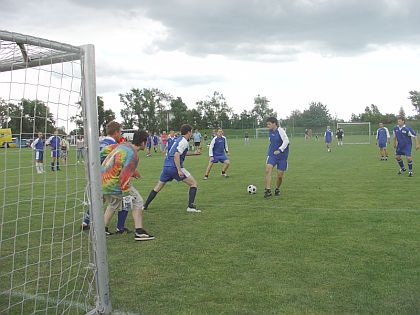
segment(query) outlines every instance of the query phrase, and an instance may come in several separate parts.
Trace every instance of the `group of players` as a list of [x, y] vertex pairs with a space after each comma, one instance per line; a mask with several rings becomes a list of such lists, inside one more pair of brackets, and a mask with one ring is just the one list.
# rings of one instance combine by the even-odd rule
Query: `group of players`
[[[395, 157], [399, 167], [398, 176], [407, 171], [401, 156], [406, 156], [408, 168], [408, 176], [413, 177], [412, 143], [412, 139], [415, 138], [415, 146], [416, 150], [419, 150], [420, 146], [416, 132], [409, 126], [405, 124], [405, 118], [399, 117], [396, 125], [393, 130], [393, 146], [395, 150]], [[388, 160], [387, 144], [391, 144], [391, 139], [389, 131], [387, 127], [385, 127], [383, 123], [379, 123], [379, 127], [376, 133], [376, 144], [379, 148], [380, 156], [380, 161]], [[333, 132], [328, 125], [324, 135], [327, 152], [331, 152], [331, 145], [333, 137]], [[338, 128], [336, 132], [337, 142], [338, 140], [338, 146], [342, 146], [343, 142], [344, 132], [342, 128]], [[305, 133], [305, 140], [306, 138], [306, 131]]]
[[[116, 143], [121, 135], [120, 125], [116, 122], [110, 122], [107, 127], [108, 136], [102, 139], [100, 147], [102, 186], [102, 191], [105, 203], [107, 204], [104, 216], [105, 233], [109, 235], [113, 234], [108, 227], [114, 212], [118, 210], [116, 233], [120, 234], [131, 232], [124, 226], [128, 211], [131, 207], [135, 227], [134, 236], [135, 241], [153, 240], [155, 238], [143, 228], [143, 211], [147, 210], [153, 200], [168, 182], [174, 180], [185, 183], [189, 187], [188, 196], [188, 205], [186, 211], [190, 213], [198, 213], [202, 212], [194, 204], [198, 185], [196, 180], [184, 166], [184, 160], [187, 155], [197, 155], [189, 150], [189, 140], [193, 135], [191, 126], [186, 124], [181, 126], [179, 136], [168, 140], [163, 167], [158, 182], [150, 192], [145, 202], [131, 183], [131, 178], [140, 179], [140, 174], [137, 168], [139, 160], [138, 151], [146, 149], [148, 145], [148, 134], [142, 130], [134, 132], [132, 142]], [[289, 146], [289, 140], [284, 130], [278, 126], [278, 120], [272, 117], [267, 120], [267, 126], [270, 130], [270, 142], [266, 167], [266, 186], [264, 197], [268, 198], [272, 196], [271, 187], [271, 175], [273, 168], [277, 167], [275, 196], [280, 196], [280, 188], [283, 176], [287, 168], [287, 161]], [[227, 170], [230, 164], [228, 157], [228, 145], [222, 129], [218, 129], [209, 146], [209, 162], [203, 179], [208, 180], [212, 165], [219, 162], [223, 163], [221, 176], [227, 177]], [[86, 229], [89, 225], [89, 214], [86, 214], [81, 228]]]
[[[184, 166], [184, 161], [187, 155], [194, 155], [198, 153], [189, 151], [189, 141], [193, 136], [192, 127], [187, 124], [181, 125], [179, 137], [171, 134], [167, 139], [165, 149], [166, 155], [158, 182], [150, 192], [145, 202], [131, 183], [131, 178], [140, 179], [140, 174], [137, 168], [139, 160], [138, 150], [150, 149], [151, 137], [146, 131], [141, 130], [134, 132], [132, 142], [118, 143], [121, 138], [121, 125], [116, 122], [112, 122], [107, 125], [107, 136], [100, 141], [100, 151], [102, 186], [102, 192], [107, 205], [104, 216], [105, 230], [107, 235], [113, 234], [108, 227], [114, 212], [118, 210], [118, 217], [116, 230], [118, 234], [131, 232], [124, 226], [130, 207], [132, 211], [135, 229], [134, 236], [139, 241], [155, 239], [143, 227], [143, 210], [147, 210], [153, 200], [168, 182], [174, 180], [183, 182], [189, 187], [187, 213], [201, 213], [194, 203], [198, 185], [196, 180]], [[277, 168], [274, 196], [280, 196], [280, 190], [285, 172], [288, 166], [289, 140], [285, 130], [280, 127], [277, 118], [271, 117], [266, 121], [269, 132], [269, 144], [265, 170], [265, 185], [264, 198], [269, 198], [273, 195], [271, 190], [273, 169]], [[408, 176], [413, 177], [412, 144], [412, 138], [415, 138], [417, 151], [420, 147], [416, 132], [410, 127], [405, 125], [405, 118], [398, 118], [398, 124], [393, 131], [397, 162], [400, 168], [398, 174], [402, 174], [406, 170], [401, 157], [406, 155], [408, 167]], [[218, 129], [209, 146], [209, 161], [203, 180], [207, 180], [214, 163], [223, 162], [222, 176], [228, 177], [226, 172], [230, 164], [228, 157], [228, 145], [222, 129]], [[390, 135], [388, 129], [381, 123], [377, 131], [376, 137], [382, 160], [388, 159], [387, 146], [390, 142]], [[324, 135], [327, 150], [331, 151], [331, 145], [333, 134], [329, 126]], [[57, 132], [46, 141], [54, 148], [58, 146]], [[89, 227], [89, 213], [87, 213], [83, 221], [82, 228], [85, 229]], [[344, 132], [341, 128], [336, 134], [341, 146]], [[36, 158], [39, 158], [39, 152], [36, 145], [43, 140], [39, 140], [32, 145], [36, 151]], [[58, 157], [52, 149], [52, 157]], [[50, 166], [54, 171], [54, 159]], [[59, 166], [57, 161], [57, 171]]]

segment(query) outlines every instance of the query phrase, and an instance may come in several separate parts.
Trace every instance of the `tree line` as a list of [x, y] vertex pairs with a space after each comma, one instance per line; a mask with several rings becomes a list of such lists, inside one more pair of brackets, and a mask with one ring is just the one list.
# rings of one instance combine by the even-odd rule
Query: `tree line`
[[[133, 88], [129, 91], [118, 95], [123, 106], [120, 112], [123, 129], [134, 129], [138, 128], [154, 131], [168, 130], [172, 129], [177, 130], [181, 124], [188, 123], [196, 128], [204, 129], [221, 127], [225, 129], [245, 129], [265, 127], [265, 118], [272, 116], [277, 117], [277, 114], [271, 106], [267, 97], [259, 95], [254, 97], [254, 107], [250, 110], [243, 109], [241, 113], [235, 113], [228, 103], [223, 94], [217, 91], [203, 100], [197, 101], [193, 108], [189, 108], [180, 97], [175, 97], [156, 88], [149, 89], [145, 88], [141, 89]], [[0, 128], [11, 127], [14, 133], [31, 133], [38, 131], [52, 133], [56, 127], [56, 122], [48, 107], [42, 101], [23, 99], [16, 104], [7, 102], [0, 98]], [[344, 120], [332, 116], [327, 106], [320, 102], [311, 102], [304, 111], [294, 110], [289, 116], [282, 120], [283, 125], [299, 127], [319, 127], [335, 124]], [[352, 114], [350, 122], [392, 123], [396, 121], [397, 115], [390, 113], [381, 113], [377, 105], [372, 104], [359, 114]], [[98, 112], [98, 123], [101, 132], [105, 132], [106, 124], [116, 118], [115, 112], [111, 109], [105, 110], [105, 106], [102, 96], [97, 96]], [[406, 117], [404, 110], [400, 108], [398, 115], [411, 119], [418, 119], [420, 115], [420, 91], [410, 91], [408, 96], [417, 114], [416, 116]], [[69, 119], [76, 124], [76, 128], [70, 134], [83, 134], [83, 115], [79, 104], [79, 113]]]

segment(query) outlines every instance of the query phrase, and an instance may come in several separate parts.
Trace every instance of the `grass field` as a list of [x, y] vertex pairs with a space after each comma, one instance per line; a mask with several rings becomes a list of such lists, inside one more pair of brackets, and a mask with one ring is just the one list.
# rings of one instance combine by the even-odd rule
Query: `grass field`
[[[183, 183], [171, 183], [160, 192], [143, 217], [146, 230], [157, 237], [155, 241], [135, 242], [132, 235], [113, 235], [107, 238], [112, 302], [115, 310], [138, 314], [401, 314], [418, 314], [420, 310], [420, 208], [418, 200], [420, 174], [419, 153], [414, 152], [414, 177], [396, 176], [398, 169], [395, 160], [379, 161], [375, 145], [349, 145], [338, 148], [334, 146], [331, 154], [325, 151], [322, 141], [305, 142], [300, 139], [291, 139], [288, 173], [285, 178], [281, 197], [264, 200], [263, 195], [266, 140], [252, 141], [250, 146], [246, 146], [239, 140], [229, 141], [231, 166], [228, 179], [220, 177], [220, 165], [215, 165], [208, 181], [201, 180], [209, 157], [205, 154], [186, 158], [185, 166], [199, 182], [196, 204], [203, 211], [200, 215], [186, 213], [188, 189]], [[145, 199], [158, 179], [163, 161], [162, 154], [146, 158], [142, 152], [139, 169], [143, 179], [132, 182]], [[68, 166], [66, 172], [46, 174], [58, 189], [64, 189], [64, 178], [84, 171], [82, 166]], [[257, 195], [247, 195], [246, 188], [248, 184], [255, 184], [258, 189]], [[29, 151], [21, 155], [20, 164], [31, 156]], [[74, 231], [83, 241], [88, 235]], [[132, 229], [132, 220], [130, 215], [126, 224]], [[0, 257], [4, 257], [5, 244], [0, 249]], [[78, 218], [70, 218], [67, 222], [78, 222]], [[15, 159], [6, 165], [17, 165]], [[34, 177], [28, 176], [28, 187]], [[66, 188], [67, 194], [73, 190], [71, 186]], [[65, 214], [55, 214], [65, 220]]]

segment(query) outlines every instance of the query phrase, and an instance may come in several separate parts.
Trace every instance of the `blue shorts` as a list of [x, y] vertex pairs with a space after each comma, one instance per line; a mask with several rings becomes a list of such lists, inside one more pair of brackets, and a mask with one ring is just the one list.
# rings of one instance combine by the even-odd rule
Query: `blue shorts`
[[384, 142], [378, 142], [378, 147], [382, 149], [382, 148], [386, 148], [387, 146], [387, 142], [386, 141]]
[[221, 156], [213, 156], [213, 160], [212, 163], [217, 163], [219, 162], [223, 163], [227, 160], [228, 160], [227, 156], [225, 155]]
[[52, 158], [56, 158], [60, 157], [60, 150], [52, 150], [51, 152], [51, 156]]
[[151, 148], [151, 143], [146, 143], [146, 147], [149, 148]]
[[288, 161], [287, 163], [288, 154], [288, 150], [287, 152], [283, 152], [276, 156], [277, 155], [269, 155], [267, 158], [266, 164], [269, 164], [277, 167], [277, 170], [284, 171], [286, 171], [288, 167]]
[[35, 155], [35, 160], [39, 161], [43, 161], [43, 153], [45, 153], [41, 150], [36, 150]]
[[180, 177], [176, 168], [174, 167], [163, 167], [163, 168], [159, 181], [165, 183], [171, 181], [174, 179], [177, 181], [181, 181], [189, 177], [191, 175], [190, 174], [185, 168], [181, 168], [181, 170], [184, 174], [185, 175], [184, 177]]
[[396, 151], [396, 155], [400, 155], [411, 156], [412, 154], [411, 155], [412, 146], [408, 146], [402, 147], [401, 148], [397, 146]]

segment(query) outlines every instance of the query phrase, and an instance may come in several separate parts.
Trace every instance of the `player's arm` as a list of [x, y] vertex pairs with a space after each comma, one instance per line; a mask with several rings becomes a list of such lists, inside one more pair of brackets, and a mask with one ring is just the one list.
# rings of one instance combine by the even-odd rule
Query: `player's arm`
[[393, 140], [394, 144], [393, 145], [395, 149], [397, 146], [397, 141], [395, 133], [395, 131], [393, 131], [393, 138], [394, 142]]
[[409, 136], [413, 138], [415, 138], [416, 146], [416, 150], [419, 150], [420, 146], [420, 145], [417, 135], [413, 129], [410, 129], [408, 133]]
[[120, 182], [120, 186], [122, 193], [123, 197], [129, 195], [129, 184], [130, 180], [135, 174], [137, 170], [136, 171], [137, 164], [134, 158], [124, 161], [123, 162], [121, 154], [117, 153], [115, 156], [114, 164], [115, 163], [120, 167], [122, 167], [121, 172], [119, 178]]
[[35, 147], [39, 140], [39, 138], [36, 139], [36, 140], [32, 142], [31, 147], [31, 148], [35, 150], [36, 148]]
[[226, 137], [223, 136], [223, 137], [225, 141], [225, 150], [228, 155], [229, 152], [228, 143]]
[[290, 142], [288, 137], [286, 133], [283, 128], [279, 128], [278, 131], [283, 142], [281, 146], [279, 148], [280, 151], [282, 152], [286, 149]]
[[213, 159], [213, 151], [215, 143], [215, 141], [216, 137], [214, 137], [211, 142], [209, 148], [209, 155], [211, 162]]

